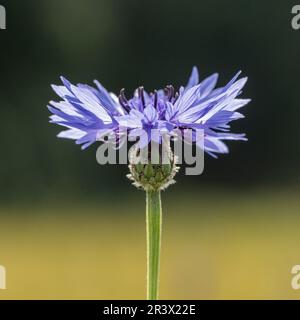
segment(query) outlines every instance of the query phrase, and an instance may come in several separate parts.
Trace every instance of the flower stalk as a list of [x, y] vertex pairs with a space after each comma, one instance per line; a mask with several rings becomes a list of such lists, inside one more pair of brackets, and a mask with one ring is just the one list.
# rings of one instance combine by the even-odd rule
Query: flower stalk
[[159, 293], [159, 284], [160, 262], [161, 243], [162, 223], [162, 214], [161, 197], [161, 193], [159, 190], [155, 191], [151, 191], [147, 190], [146, 193], [146, 219], [147, 241], [147, 300], [157, 300]]
[[[134, 145], [130, 150], [129, 155], [129, 163], [130, 161], [128, 178], [133, 181], [133, 185], [139, 189], [143, 189], [146, 193], [146, 222], [147, 244], [147, 300], [158, 300], [159, 286], [160, 260], [161, 243], [162, 223], [161, 191], [166, 189], [167, 187], [175, 182], [174, 178], [179, 169], [176, 164], [176, 159], [170, 147], [167, 149], [165, 154], [168, 158], [169, 163], [151, 164], [151, 154], [146, 150], [141, 150]], [[159, 154], [159, 159], [162, 159], [162, 154]], [[142, 159], [147, 161], [143, 164]], [[143, 159], [142, 156], [148, 157]]]

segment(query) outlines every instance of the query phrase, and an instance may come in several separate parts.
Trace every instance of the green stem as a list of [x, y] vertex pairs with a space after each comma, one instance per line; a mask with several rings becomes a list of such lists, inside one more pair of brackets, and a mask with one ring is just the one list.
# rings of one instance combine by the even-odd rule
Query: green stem
[[159, 275], [160, 261], [161, 237], [162, 216], [161, 199], [160, 191], [146, 191], [146, 214], [147, 236], [147, 300], [157, 300], [158, 298]]

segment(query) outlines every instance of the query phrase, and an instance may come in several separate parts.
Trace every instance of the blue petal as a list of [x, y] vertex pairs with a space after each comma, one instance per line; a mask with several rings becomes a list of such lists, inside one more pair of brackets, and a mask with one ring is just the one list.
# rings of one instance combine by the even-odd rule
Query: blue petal
[[185, 90], [187, 90], [196, 85], [199, 83], [199, 74], [198, 70], [196, 66], [194, 66], [192, 70], [192, 72], [189, 79], [187, 84], [185, 88]]
[[148, 105], [144, 110], [144, 114], [147, 120], [150, 124], [156, 122], [158, 119], [158, 115], [156, 110], [152, 105]]

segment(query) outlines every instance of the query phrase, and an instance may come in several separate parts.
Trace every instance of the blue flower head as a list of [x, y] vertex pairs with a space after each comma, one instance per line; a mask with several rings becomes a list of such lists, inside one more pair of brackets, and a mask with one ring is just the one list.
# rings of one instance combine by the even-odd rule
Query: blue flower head
[[[118, 135], [125, 130], [130, 137], [139, 137], [141, 148], [150, 143], [153, 138], [149, 132], [155, 128], [161, 135], [155, 138], [157, 142], [161, 142], [161, 137], [166, 134], [171, 136], [186, 129], [203, 130], [204, 134], [204, 151], [213, 156], [219, 153], [228, 153], [228, 149], [223, 140], [247, 140], [244, 134], [230, 133], [230, 122], [244, 117], [237, 110], [247, 104], [251, 100], [239, 98], [242, 89], [247, 81], [247, 77], [239, 79], [240, 71], [223, 87], [216, 88], [218, 75], [214, 74], [200, 82], [198, 70], [195, 66], [186, 86], [180, 88], [177, 93], [171, 84], [163, 90], [158, 90], [148, 94], [143, 87], [138, 88], [131, 99], [126, 98], [124, 89], [121, 90], [119, 97], [107, 91], [99, 82], [95, 81], [96, 88], [83, 84], [73, 85], [64, 78], [61, 78], [63, 86], [52, 86], [54, 91], [63, 99], [59, 102], [51, 101], [48, 107], [51, 113], [51, 122], [64, 126], [68, 129], [61, 132], [57, 137], [73, 139], [85, 149], [96, 141], [102, 141], [104, 136]], [[193, 136], [193, 142], [197, 144], [197, 139]]]

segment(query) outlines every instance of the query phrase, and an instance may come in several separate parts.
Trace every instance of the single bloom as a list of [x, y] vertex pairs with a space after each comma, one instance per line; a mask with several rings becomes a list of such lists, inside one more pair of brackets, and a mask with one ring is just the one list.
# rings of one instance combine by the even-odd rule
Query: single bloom
[[[243, 99], [239, 98], [242, 89], [247, 81], [246, 77], [239, 79], [240, 71], [223, 87], [216, 88], [218, 74], [214, 74], [200, 82], [198, 70], [194, 67], [188, 82], [185, 87], [181, 87], [177, 92], [171, 84], [163, 90], [158, 90], [151, 93], [146, 92], [143, 87], [139, 87], [130, 99], [126, 98], [124, 89], [122, 89], [119, 96], [108, 92], [99, 82], [95, 81], [96, 88], [83, 84], [74, 85], [64, 78], [61, 78], [63, 85], [59, 86], [53, 85], [53, 89], [62, 100], [58, 102], [51, 101], [48, 107], [51, 113], [50, 121], [68, 129], [61, 132], [57, 137], [73, 139], [85, 149], [96, 141], [103, 141], [106, 136], [116, 136], [120, 138], [126, 133], [130, 137], [139, 137], [140, 148], [147, 146], [153, 140], [160, 143], [163, 135], [175, 136], [186, 129], [203, 130], [204, 138], [201, 145], [207, 153], [214, 156], [219, 153], [228, 153], [228, 148], [223, 140], [247, 140], [244, 134], [235, 134], [230, 131], [230, 122], [245, 117], [237, 110], [249, 103], [250, 99]], [[192, 135], [191, 142], [200, 145], [196, 135]], [[160, 134], [152, 136], [150, 131], [154, 129]]]

